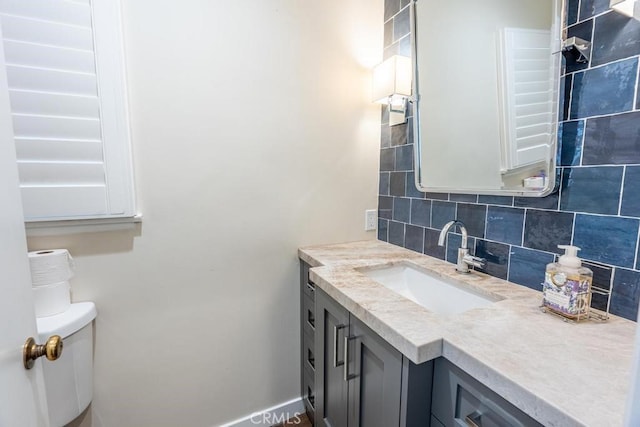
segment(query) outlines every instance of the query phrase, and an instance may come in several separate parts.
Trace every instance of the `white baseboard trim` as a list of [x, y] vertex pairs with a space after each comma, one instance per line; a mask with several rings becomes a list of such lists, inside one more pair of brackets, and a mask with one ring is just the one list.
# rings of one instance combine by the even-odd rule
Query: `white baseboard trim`
[[297, 398], [257, 412], [237, 420], [224, 424], [219, 427], [245, 427], [268, 426], [278, 425], [289, 419], [295, 420], [295, 417], [305, 412], [304, 405], [301, 398]]

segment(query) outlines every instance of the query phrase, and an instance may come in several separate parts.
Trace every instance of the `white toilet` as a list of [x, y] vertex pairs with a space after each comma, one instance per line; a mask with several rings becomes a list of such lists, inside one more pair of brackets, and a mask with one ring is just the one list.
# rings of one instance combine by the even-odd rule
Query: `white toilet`
[[93, 302], [72, 303], [69, 309], [59, 315], [37, 318], [38, 341], [44, 343], [51, 335], [58, 335], [63, 338], [63, 350], [59, 359], [53, 362], [43, 360], [43, 369], [50, 423], [51, 427], [62, 427], [78, 417], [88, 406], [92, 399], [93, 385], [93, 328], [92, 323], [96, 316], [96, 309]]

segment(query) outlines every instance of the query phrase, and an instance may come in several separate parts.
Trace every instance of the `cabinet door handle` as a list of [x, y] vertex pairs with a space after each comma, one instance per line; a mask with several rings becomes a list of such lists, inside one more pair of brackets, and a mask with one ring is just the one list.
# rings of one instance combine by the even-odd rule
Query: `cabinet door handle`
[[357, 376], [354, 374], [349, 374], [348, 370], [349, 360], [349, 341], [354, 340], [358, 337], [353, 336], [351, 337], [345, 336], [344, 339], [344, 381], [346, 382], [350, 380], [355, 378]]
[[334, 351], [333, 356], [333, 367], [336, 368], [344, 363], [344, 361], [340, 362], [338, 360], [338, 347], [339, 341], [338, 337], [339, 333], [339, 330], [343, 329], [347, 326], [343, 324], [339, 324], [341, 325], [334, 325], [333, 330]]

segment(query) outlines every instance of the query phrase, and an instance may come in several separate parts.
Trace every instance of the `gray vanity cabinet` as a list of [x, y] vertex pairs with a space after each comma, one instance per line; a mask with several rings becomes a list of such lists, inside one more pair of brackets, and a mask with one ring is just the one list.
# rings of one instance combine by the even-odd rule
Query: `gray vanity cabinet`
[[349, 383], [345, 379], [345, 370], [349, 366], [345, 364], [345, 339], [349, 333], [349, 312], [330, 298], [323, 292], [318, 289], [316, 293], [316, 327], [315, 346], [318, 350], [316, 357], [316, 374], [315, 378], [316, 392], [316, 407], [315, 420], [317, 425], [331, 427], [346, 427], [348, 423]]
[[412, 362], [309, 280], [309, 265], [301, 261], [301, 291], [302, 395], [307, 412], [314, 425], [322, 427], [450, 427], [485, 426], [500, 427], [542, 427], [537, 422], [443, 357], [417, 365]]
[[301, 393], [306, 412], [312, 423], [314, 422], [315, 406], [315, 375], [316, 367], [315, 334], [316, 326], [315, 303], [315, 286], [308, 280], [309, 270], [309, 266], [305, 263], [301, 262], [300, 275], [300, 306], [301, 310], [300, 314], [301, 326], [300, 337], [301, 347]]
[[402, 355], [322, 291], [316, 289], [316, 339], [315, 346], [318, 350], [316, 358], [316, 421], [320, 426], [335, 427], [359, 426], [374, 427], [390, 427], [399, 425], [401, 401]]
[[316, 373], [315, 377], [316, 391], [316, 425], [324, 427], [423, 427], [429, 424], [431, 400], [432, 362], [415, 365], [407, 359], [398, 351], [320, 289], [316, 289], [315, 309], [316, 317]]

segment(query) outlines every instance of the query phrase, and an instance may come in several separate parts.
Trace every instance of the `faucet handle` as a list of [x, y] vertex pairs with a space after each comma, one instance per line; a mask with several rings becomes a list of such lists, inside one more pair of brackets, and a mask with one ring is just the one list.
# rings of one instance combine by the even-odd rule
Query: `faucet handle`
[[469, 254], [466, 254], [463, 259], [466, 264], [481, 269], [485, 267], [486, 263], [486, 259], [479, 257], [473, 256]]

